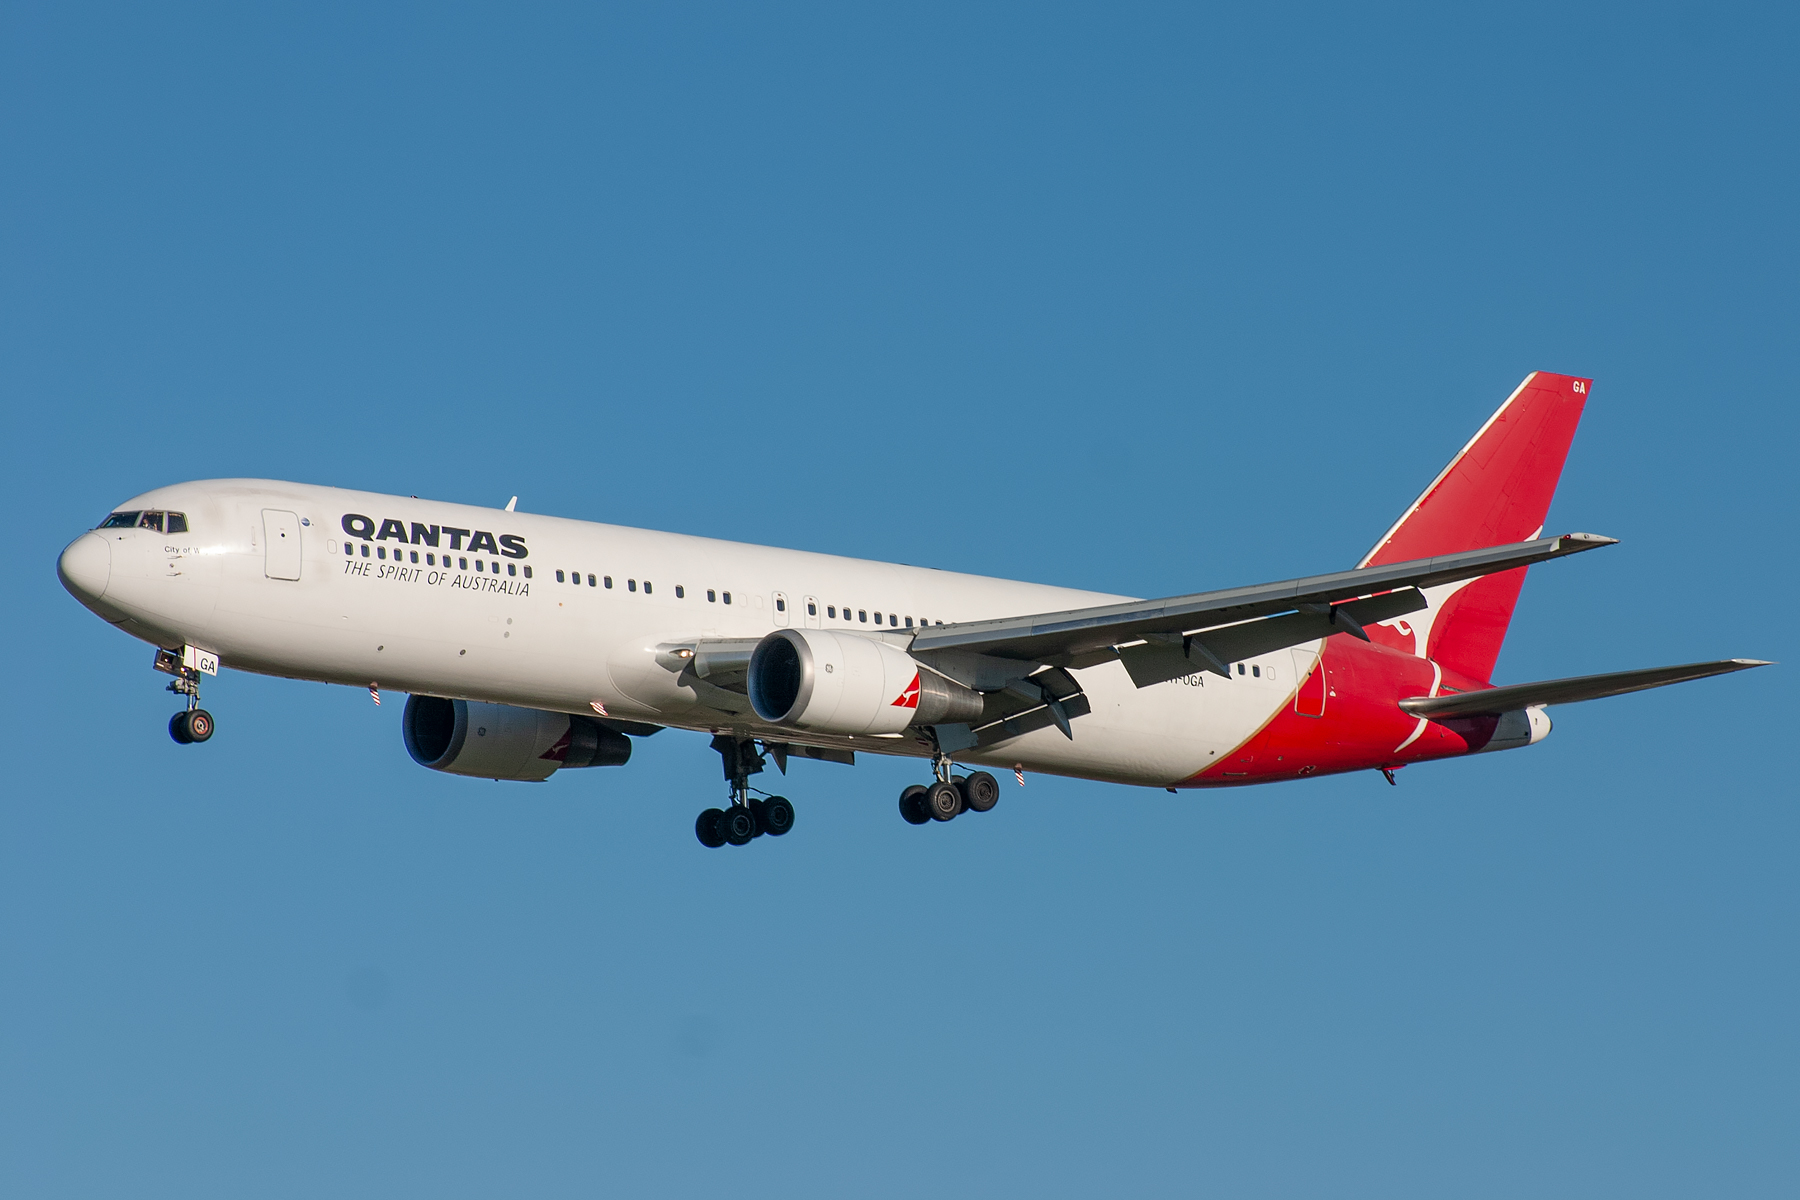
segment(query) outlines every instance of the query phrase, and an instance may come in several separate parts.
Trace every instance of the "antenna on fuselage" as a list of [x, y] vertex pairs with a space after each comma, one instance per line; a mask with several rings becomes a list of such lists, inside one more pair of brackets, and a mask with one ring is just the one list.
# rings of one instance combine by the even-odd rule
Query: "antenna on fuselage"
[[508, 512], [514, 512], [518, 498], [515, 494], [509, 501], [504, 510]]

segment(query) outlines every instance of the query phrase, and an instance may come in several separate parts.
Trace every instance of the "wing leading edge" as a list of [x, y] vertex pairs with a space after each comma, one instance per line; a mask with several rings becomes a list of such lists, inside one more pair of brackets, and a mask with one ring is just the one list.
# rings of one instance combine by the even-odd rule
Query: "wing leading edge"
[[[911, 642], [913, 652], [956, 651], [1063, 666], [1081, 666], [1090, 654], [1111, 658], [1115, 647], [1134, 642], [1170, 645], [1196, 669], [1223, 670], [1220, 660], [1240, 656], [1211, 649], [1217, 637], [1246, 638], [1268, 650], [1341, 631], [1362, 637], [1362, 621], [1387, 619], [1395, 606], [1403, 613], [1425, 605], [1416, 591], [1390, 602], [1383, 595], [1489, 575], [1613, 544], [1616, 539], [1586, 533], [1571, 534], [1273, 583], [1152, 600], [922, 629]], [[1269, 617], [1288, 621], [1293, 628], [1247, 636], [1242, 623]], [[1190, 635], [1228, 625], [1200, 640]], [[1277, 614], [1293, 614], [1313, 620], [1302, 623]], [[1149, 670], [1139, 686], [1158, 681]], [[1361, 614], [1348, 603], [1360, 600], [1364, 607]]]

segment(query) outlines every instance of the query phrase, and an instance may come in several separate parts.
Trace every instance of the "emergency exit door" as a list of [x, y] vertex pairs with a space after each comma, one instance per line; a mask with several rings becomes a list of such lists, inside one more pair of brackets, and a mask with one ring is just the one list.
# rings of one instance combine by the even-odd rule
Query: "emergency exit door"
[[301, 576], [302, 553], [300, 520], [294, 512], [266, 509], [262, 511], [265, 543], [265, 574], [268, 578], [286, 580], [299, 580]]

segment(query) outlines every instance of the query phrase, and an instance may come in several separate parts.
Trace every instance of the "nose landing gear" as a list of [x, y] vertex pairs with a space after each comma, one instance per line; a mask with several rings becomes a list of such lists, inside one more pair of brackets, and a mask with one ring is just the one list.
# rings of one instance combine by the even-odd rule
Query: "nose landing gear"
[[[169, 734], [176, 743], [185, 745], [206, 742], [213, 734], [216, 725], [210, 713], [199, 706], [199, 679], [202, 667], [188, 664], [185, 656], [158, 649], [153, 665], [156, 670], [176, 677], [165, 690], [187, 698], [187, 708], [173, 716], [169, 723]], [[216, 659], [202, 658], [197, 660], [211, 665], [216, 673]]]
[[726, 808], [708, 808], [698, 816], [695, 828], [697, 839], [709, 849], [725, 845], [745, 845], [758, 836], [782, 836], [793, 828], [795, 815], [792, 803], [782, 796], [751, 797], [748, 776], [762, 771], [766, 761], [752, 740], [715, 735], [712, 747], [720, 753], [725, 776], [730, 788], [730, 799]]

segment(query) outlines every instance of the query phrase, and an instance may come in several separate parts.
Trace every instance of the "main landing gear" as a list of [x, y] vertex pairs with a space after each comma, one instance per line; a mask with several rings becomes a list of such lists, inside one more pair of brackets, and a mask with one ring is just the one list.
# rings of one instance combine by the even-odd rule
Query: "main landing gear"
[[910, 824], [922, 825], [931, 821], [948, 822], [965, 811], [988, 812], [998, 803], [1000, 788], [995, 778], [983, 770], [960, 777], [953, 776], [951, 761], [947, 755], [940, 753], [934, 756], [935, 781], [929, 786], [912, 785], [902, 791], [899, 800], [900, 815]]
[[210, 713], [199, 706], [199, 671], [184, 664], [181, 655], [165, 650], [159, 650], [153, 664], [156, 670], [176, 677], [167, 687], [168, 691], [187, 698], [187, 708], [173, 715], [169, 723], [169, 735], [177, 744], [205, 743], [213, 734], [216, 725]]
[[711, 746], [721, 754], [724, 773], [730, 789], [730, 801], [725, 809], [707, 808], [696, 819], [696, 835], [700, 843], [712, 849], [726, 845], [742, 846], [761, 835], [782, 836], [792, 829], [795, 818], [794, 807], [782, 796], [751, 797], [748, 776], [762, 771], [766, 761], [753, 740], [716, 735]]

